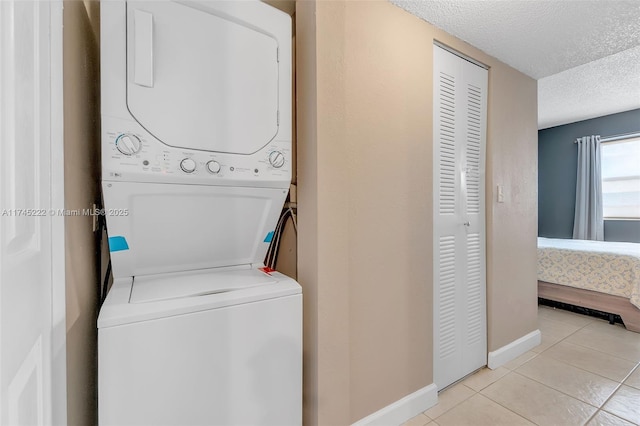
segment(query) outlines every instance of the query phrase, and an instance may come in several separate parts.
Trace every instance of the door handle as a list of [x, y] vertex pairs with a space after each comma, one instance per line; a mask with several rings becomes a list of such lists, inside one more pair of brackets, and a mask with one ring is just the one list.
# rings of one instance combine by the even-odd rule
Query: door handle
[[153, 87], [153, 14], [139, 10], [135, 10], [134, 17], [134, 83], [147, 87]]
[[468, 227], [470, 226], [470, 222], [468, 221], [467, 221], [463, 223], [463, 225]]

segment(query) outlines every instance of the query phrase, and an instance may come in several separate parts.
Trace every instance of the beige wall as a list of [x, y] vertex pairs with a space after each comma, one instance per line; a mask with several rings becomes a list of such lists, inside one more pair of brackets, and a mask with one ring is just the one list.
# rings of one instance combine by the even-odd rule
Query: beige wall
[[[537, 99], [537, 82], [493, 60], [489, 78], [487, 159], [487, 277], [488, 341], [489, 351], [494, 351], [537, 328]], [[497, 185], [503, 185], [505, 202], [497, 204]]]
[[[65, 209], [88, 209], [99, 200], [99, 60], [99, 3], [95, 1], [64, 1], [64, 115]], [[88, 216], [70, 216], [65, 218], [66, 245], [67, 365], [67, 401], [68, 425], [86, 426], [96, 424], [97, 391], [96, 387], [97, 365], [97, 333], [96, 328], [98, 283], [100, 279], [96, 261], [97, 237], [92, 228], [92, 218]]]
[[[379, 1], [297, 2], [298, 202], [298, 279], [303, 287], [305, 306], [305, 424], [350, 424], [432, 382], [432, 118], [432, 47], [434, 38], [490, 66], [487, 165], [487, 282], [489, 351], [495, 350], [537, 328], [535, 259], [537, 227], [537, 109], [535, 81], [383, 0]], [[495, 204], [492, 191], [496, 184], [504, 185], [506, 203]]]
[[[298, 277], [305, 291], [305, 424], [349, 424], [432, 382], [432, 237], [431, 233], [432, 137], [432, 41], [436, 39], [490, 65], [487, 171], [488, 319], [489, 350], [495, 350], [536, 328], [535, 256], [537, 163], [536, 82], [388, 3], [384, 2], [302, 2], [297, 3], [297, 60], [299, 220]], [[98, 64], [99, 8], [96, 2], [65, 1], [65, 118], [66, 208], [88, 208], [98, 198], [99, 136]], [[98, 273], [95, 258], [95, 240], [89, 217], [67, 218], [68, 424], [94, 424], [96, 403], [95, 371], [96, 367], [95, 326]], [[498, 205], [493, 201], [495, 184], [504, 184], [506, 202]]]

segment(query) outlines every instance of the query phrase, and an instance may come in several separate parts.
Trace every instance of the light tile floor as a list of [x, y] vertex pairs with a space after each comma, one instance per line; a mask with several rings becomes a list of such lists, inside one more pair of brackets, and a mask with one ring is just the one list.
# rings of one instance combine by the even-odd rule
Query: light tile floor
[[542, 344], [496, 370], [483, 369], [439, 394], [439, 404], [406, 422], [405, 426], [469, 426], [560, 425], [640, 425], [640, 333], [629, 332], [621, 325], [611, 325], [606, 321], [544, 306], [539, 306], [539, 327], [542, 333]]

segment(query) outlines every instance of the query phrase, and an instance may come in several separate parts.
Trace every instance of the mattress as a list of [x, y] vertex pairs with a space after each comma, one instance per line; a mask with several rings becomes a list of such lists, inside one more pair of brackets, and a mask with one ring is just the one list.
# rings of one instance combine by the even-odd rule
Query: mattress
[[537, 254], [538, 260], [538, 280], [542, 281], [595, 291], [628, 298], [633, 305], [640, 308], [640, 244], [634, 243], [611, 242], [547, 238], [539, 237]]

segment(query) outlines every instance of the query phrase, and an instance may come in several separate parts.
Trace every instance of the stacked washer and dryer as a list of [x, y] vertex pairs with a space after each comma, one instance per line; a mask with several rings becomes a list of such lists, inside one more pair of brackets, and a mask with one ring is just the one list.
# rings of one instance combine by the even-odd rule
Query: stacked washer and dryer
[[291, 17], [259, 1], [159, 2], [110, 1], [101, 3], [102, 183], [114, 282], [98, 317], [99, 417], [100, 425], [292, 425], [302, 423], [302, 290], [294, 280], [264, 267], [262, 263], [288, 191], [291, 175]]

